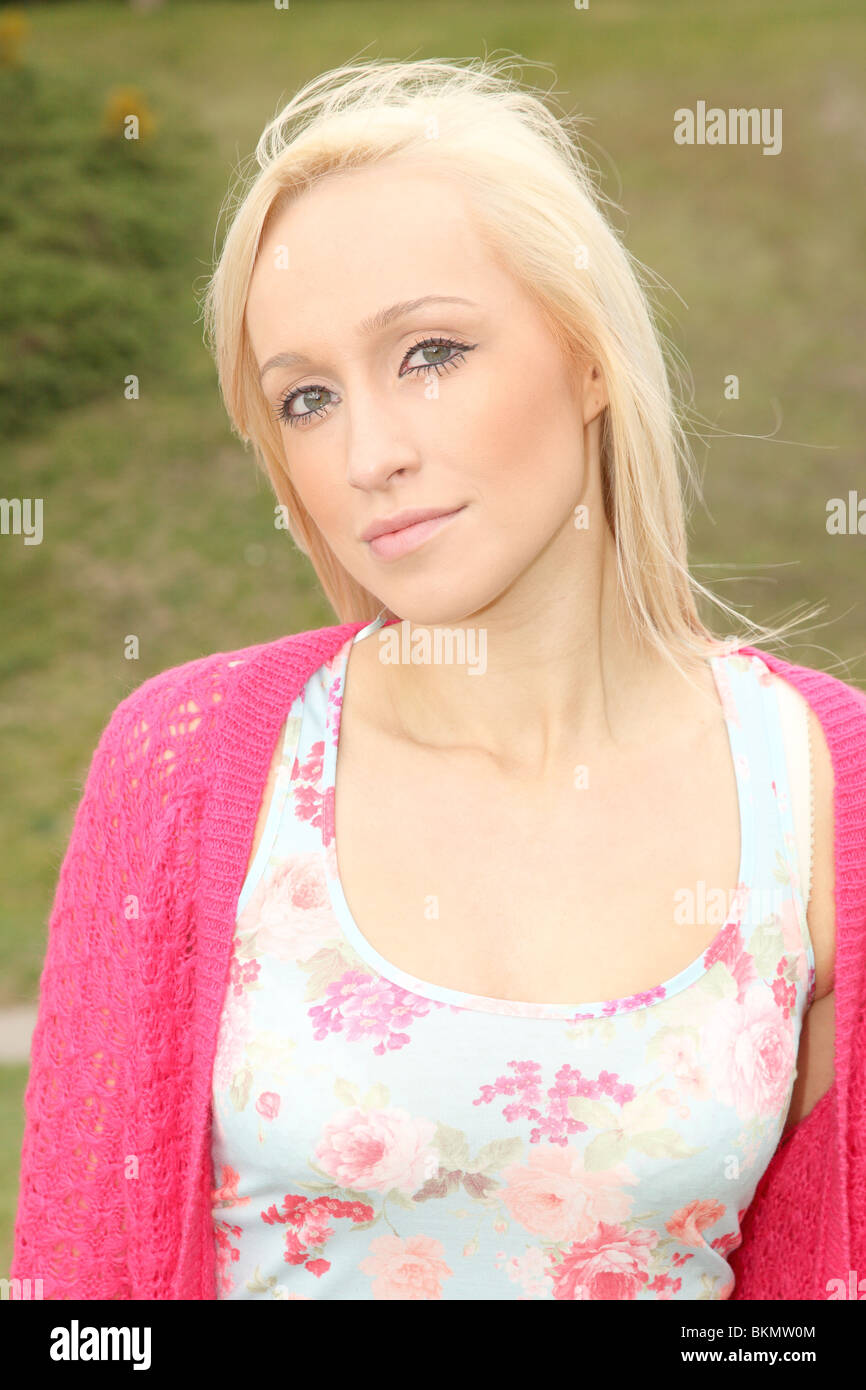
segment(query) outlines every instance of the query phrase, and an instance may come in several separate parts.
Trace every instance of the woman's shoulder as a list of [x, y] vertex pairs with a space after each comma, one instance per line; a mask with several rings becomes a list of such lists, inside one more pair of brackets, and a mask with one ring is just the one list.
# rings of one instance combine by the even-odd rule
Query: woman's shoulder
[[832, 992], [835, 972], [837, 899], [844, 886], [836, 883], [837, 868], [850, 864], [852, 855], [866, 856], [866, 692], [835, 675], [752, 648], [743, 650], [758, 656], [771, 673], [770, 680], [783, 686], [805, 705], [810, 751], [812, 802], [812, 883], [807, 916], [816, 958], [816, 999]]
[[810, 731], [820, 749], [826, 748], [826, 755], [840, 776], [850, 772], [857, 782], [866, 778], [866, 691], [827, 671], [790, 661], [783, 657], [755, 647], [744, 646], [737, 649], [738, 654], [758, 657], [769, 672], [771, 683], [783, 683], [808, 706]]
[[834, 799], [839, 810], [864, 822], [861, 828], [866, 829], [866, 691], [831, 673], [789, 661], [777, 655], [755, 648], [743, 647], [741, 653], [759, 657], [770, 673], [769, 679], [775, 684], [785, 684], [790, 692], [805, 705], [810, 738], [817, 813], [832, 814]]
[[[802, 853], [809, 869], [806, 909], [808, 928], [814, 952], [815, 972], [813, 1005], [821, 1001], [822, 1019], [831, 1018], [829, 1049], [832, 1057], [832, 1012], [838, 963], [847, 971], [866, 954], [866, 895], [860, 886], [866, 881], [866, 692], [838, 676], [753, 646], [725, 644], [717, 654], [732, 662], [732, 669], [748, 670], [773, 693], [789, 768], [795, 770], [795, 810], [800, 812], [800, 825], [796, 821], [798, 862]], [[850, 928], [838, 952], [837, 928], [844, 921]]]
[[829, 713], [836, 708], [856, 719], [866, 717], [866, 691], [831, 673], [808, 665], [796, 663], [776, 654], [756, 647], [742, 646], [735, 650], [739, 654], [759, 657], [772, 673], [795, 687], [815, 710]]
[[[284, 668], [289, 676], [296, 672], [301, 676], [303, 668], [319, 658], [324, 659], [363, 624], [352, 623], [307, 630], [282, 636], [272, 640], [231, 650], [223, 650], [199, 656], [158, 672], [145, 679], [118, 703], [114, 711], [144, 713], [166, 707], [180, 714], [205, 711], [207, 707], [220, 704], [241, 679], [254, 679], [256, 673], [265, 669]], [[191, 711], [189, 701], [202, 705], [201, 711]]]

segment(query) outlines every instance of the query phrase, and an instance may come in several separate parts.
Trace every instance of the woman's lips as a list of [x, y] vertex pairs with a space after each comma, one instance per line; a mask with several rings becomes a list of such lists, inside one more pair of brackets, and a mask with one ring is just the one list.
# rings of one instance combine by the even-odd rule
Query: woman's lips
[[373, 539], [367, 543], [377, 558], [386, 559], [398, 558], [415, 550], [447, 523], [459, 514], [465, 508], [459, 508], [452, 512], [414, 524], [396, 531], [389, 532]]

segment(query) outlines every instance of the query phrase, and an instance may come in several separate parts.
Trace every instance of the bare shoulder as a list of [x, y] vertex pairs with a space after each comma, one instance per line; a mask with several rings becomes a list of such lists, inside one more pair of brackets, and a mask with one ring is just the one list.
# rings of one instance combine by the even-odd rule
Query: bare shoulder
[[816, 964], [815, 1003], [834, 989], [835, 949], [834, 774], [832, 759], [821, 722], [810, 704], [796, 687], [781, 676], [775, 674], [772, 680], [786, 684], [806, 707], [808, 721], [813, 793], [813, 837], [811, 887], [807, 913], [807, 920]]

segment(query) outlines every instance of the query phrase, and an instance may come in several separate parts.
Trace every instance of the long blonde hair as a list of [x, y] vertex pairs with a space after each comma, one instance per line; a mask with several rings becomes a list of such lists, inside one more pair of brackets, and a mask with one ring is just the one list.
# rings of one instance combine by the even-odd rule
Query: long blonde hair
[[[254, 151], [258, 169], [246, 187], [243, 172], [222, 206], [231, 221], [203, 299], [206, 342], [215, 359], [222, 396], [235, 433], [254, 449], [258, 464], [267, 473], [295, 544], [309, 558], [340, 622], [367, 622], [383, 609], [381, 601], [348, 575], [307, 513], [287, 474], [278, 423], [266, 404], [244, 321], [248, 290], [264, 232], [281, 209], [331, 172], [399, 161], [447, 173], [468, 189], [486, 243], [536, 301], [566, 355], [599, 362], [609, 397], [602, 420], [601, 463], [606, 516], [615, 541], [619, 582], [637, 631], [673, 660], [737, 645], [776, 641], [803, 617], [771, 628], [746, 618], [698, 582], [687, 568], [686, 491], [698, 500], [700, 490], [684, 424], [685, 404], [672, 392], [662, 344], [672, 353], [671, 373], [679, 385], [680, 362], [652, 320], [644, 269], [625, 248], [603, 212], [604, 201], [579, 142], [579, 117], [556, 115], [537, 94], [507, 73], [513, 59], [473, 59], [459, 64], [431, 59], [354, 63], [322, 74], [305, 85], [264, 129]], [[736, 626], [726, 639], [718, 639], [697, 615], [700, 597], [721, 609]]]

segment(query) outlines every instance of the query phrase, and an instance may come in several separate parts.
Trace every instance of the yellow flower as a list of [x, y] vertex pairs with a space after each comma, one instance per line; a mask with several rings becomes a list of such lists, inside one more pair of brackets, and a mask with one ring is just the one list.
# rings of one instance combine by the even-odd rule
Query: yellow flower
[[16, 67], [20, 61], [20, 50], [24, 40], [29, 32], [30, 25], [23, 12], [15, 10], [7, 10], [0, 13], [0, 67]]
[[[107, 95], [103, 110], [103, 131], [107, 134], [131, 138], [146, 139], [153, 133], [156, 123], [141, 90], [135, 87], [125, 86], [111, 89]], [[127, 131], [133, 132], [127, 136]]]

